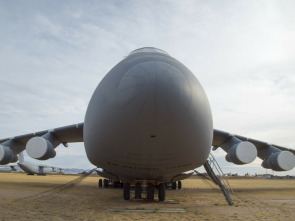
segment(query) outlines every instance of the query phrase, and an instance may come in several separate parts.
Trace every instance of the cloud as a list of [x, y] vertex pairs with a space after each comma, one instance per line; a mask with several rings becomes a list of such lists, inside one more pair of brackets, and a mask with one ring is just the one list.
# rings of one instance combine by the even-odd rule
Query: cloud
[[[90, 98], [98, 83], [111, 68], [132, 50], [146, 46], [153, 46], [161, 48], [186, 65], [201, 82], [208, 96], [212, 109], [215, 128], [285, 146], [294, 148], [295, 85], [294, 72], [295, 45], [293, 38], [295, 31], [293, 26], [294, 14], [294, 1], [257, 1], [253, 2], [235, 1], [178, 1], [62, 1], [32, 1], [28, 4], [22, 1], [12, 2], [6, 1], [0, 2], [0, 37], [0, 96], [1, 100], [0, 119], [0, 137], [8, 137], [20, 134], [82, 122]], [[67, 153], [70, 160], [63, 163], [69, 165], [82, 161], [76, 160], [80, 155], [79, 148]], [[59, 149], [58, 156], [66, 153]], [[86, 159], [85, 153], [79, 159]]]

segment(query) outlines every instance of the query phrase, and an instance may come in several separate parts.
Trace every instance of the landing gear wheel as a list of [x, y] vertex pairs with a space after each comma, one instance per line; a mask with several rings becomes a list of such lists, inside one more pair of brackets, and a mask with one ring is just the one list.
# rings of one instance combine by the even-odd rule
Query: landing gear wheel
[[130, 183], [124, 183], [123, 190], [123, 196], [124, 200], [130, 200]]
[[166, 188], [164, 183], [160, 183], [159, 186], [158, 191], [158, 195], [159, 201], [164, 201], [165, 199], [165, 190]]
[[99, 178], [98, 187], [102, 187], [102, 179], [100, 179]]
[[168, 183], [165, 183], [165, 188], [168, 189], [169, 187], [168, 188]]
[[182, 182], [180, 181], [178, 181], [178, 189], [181, 189], [182, 187]]
[[135, 199], [141, 199], [141, 184], [140, 183], [136, 183], [135, 188]]
[[118, 188], [122, 186], [121, 185], [120, 181], [114, 181], [114, 188]]
[[147, 188], [147, 200], [152, 201], [154, 200], [154, 185], [152, 183], [148, 183]]
[[109, 181], [106, 179], [104, 179], [103, 182], [105, 188], [107, 188], [109, 185]]
[[175, 190], [177, 185], [176, 182], [173, 182], [172, 185], [172, 189]]

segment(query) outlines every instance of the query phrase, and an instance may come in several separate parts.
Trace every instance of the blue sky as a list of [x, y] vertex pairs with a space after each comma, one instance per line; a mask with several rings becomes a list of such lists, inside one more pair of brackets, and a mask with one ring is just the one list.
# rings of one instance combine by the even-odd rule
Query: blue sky
[[[7, 137], [67, 125], [84, 121], [84, 115], [91, 96], [98, 83], [108, 71], [132, 50], [146, 46], [157, 47], [164, 50], [187, 66], [196, 76], [204, 87], [211, 105], [214, 123], [214, 128], [295, 149], [295, 26], [294, 1], [192, 1], [188, 0], [180, 1], [62, 1], [4, 1], [0, 2], [0, 96], [1, 100], [0, 117], [0, 137]], [[93, 167], [88, 161], [82, 144], [69, 144], [67, 149], [61, 146], [57, 148], [57, 157], [42, 163], [64, 167], [72, 167], [89, 168]], [[215, 153], [226, 172], [266, 172], [260, 165], [261, 161], [242, 167], [227, 163], [223, 160], [225, 152], [219, 151]], [[295, 174], [295, 169], [288, 173]]]

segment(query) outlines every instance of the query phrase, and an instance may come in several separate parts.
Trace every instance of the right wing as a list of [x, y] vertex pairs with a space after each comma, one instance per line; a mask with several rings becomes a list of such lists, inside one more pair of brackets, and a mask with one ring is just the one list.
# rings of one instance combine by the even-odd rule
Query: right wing
[[212, 145], [214, 150], [220, 147], [227, 153], [226, 158], [227, 161], [237, 164], [245, 164], [250, 163], [255, 160], [256, 156], [263, 160], [262, 165], [264, 168], [271, 169], [277, 171], [285, 171], [293, 169], [295, 165], [295, 150], [280, 146], [271, 144], [265, 142], [242, 136], [233, 134], [219, 130], [214, 129], [213, 140]]
[[46, 130], [14, 137], [2, 139], [0, 141], [0, 164], [7, 164], [11, 162], [16, 162], [18, 158], [17, 155], [21, 152], [27, 147], [27, 151], [30, 156], [36, 159], [45, 160], [55, 156], [55, 152], [54, 148], [58, 146], [61, 143], [65, 145], [71, 142], [83, 142], [83, 123], [76, 124], [47, 130]]
[[240, 135], [231, 134], [227, 132], [215, 129], [214, 128], [214, 133], [212, 146], [217, 147], [218, 147], [227, 142], [231, 137], [235, 137], [243, 141], [247, 141], [253, 143], [256, 147], [259, 151], [259, 149], [263, 149], [270, 145], [280, 150], [285, 151], [289, 151], [293, 153], [295, 156], [295, 150], [293, 149], [288, 148], [279, 146], [277, 145], [271, 144], [261, 141], [250, 138], [245, 137]]

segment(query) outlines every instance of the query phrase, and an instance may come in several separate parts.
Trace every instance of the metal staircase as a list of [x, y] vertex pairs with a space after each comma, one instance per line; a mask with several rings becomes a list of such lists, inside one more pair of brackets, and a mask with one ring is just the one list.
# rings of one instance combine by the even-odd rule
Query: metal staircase
[[210, 153], [209, 157], [205, 164], [204, 163], [204, 167], [206, 171], [214, 183], [219, 186], [225, 198], [229, 205], [233, 205], [234, 204], [230, 196], [230, 194], [233, 194], [233, 191], [230, 186], [219, 165], [213, 155]]

